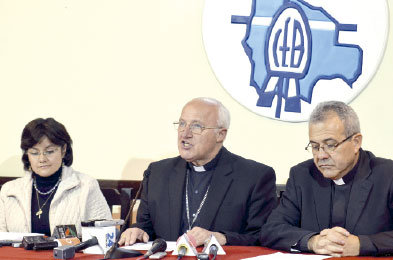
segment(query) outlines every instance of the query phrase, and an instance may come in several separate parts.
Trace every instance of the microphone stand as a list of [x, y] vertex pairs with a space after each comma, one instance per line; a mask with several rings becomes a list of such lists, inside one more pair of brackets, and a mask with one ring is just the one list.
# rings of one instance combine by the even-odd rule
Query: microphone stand
[[140, 185], [135, 197], [132, 201], [130, 208], [123, 224], [120, 230], [119, 236], [116, 239], [116, 240], [109, 250], [105, 253], [104, 259], [115, 259], [126, 258], [137, 257], [143, 255], [141, 252], [135, 250], [120, 248], [118, 243], [120, 239], [122, 233], [126, 230], [127, 226], [128, 221], [129, 223], [130, 216], [132, 216], [132, 212], [137, 199], [139, 198], [143, 185], [144, 180], [148, 176], [144, 176], [144, 177]]

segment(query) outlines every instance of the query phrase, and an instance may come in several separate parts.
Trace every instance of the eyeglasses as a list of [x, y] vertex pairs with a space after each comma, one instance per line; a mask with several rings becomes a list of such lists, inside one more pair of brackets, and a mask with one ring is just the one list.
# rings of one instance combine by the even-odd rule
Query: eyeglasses
[[322, 148], [323, 151], [327, 153], [331, 153], [335, 151], [335, 149], [342, 144], [350, 139], [355, 135], [358, 133], [354, 133], [343, 140], [337, 143], [333, 144], [325, 144], [321, 145], [317, 143], [309, 142], [309, 144], [305, 147], [305, 151], [306, 150], [313, 153], [314, 154], [318, 153], [321, 148]]
[[31, 156], [35, 158], [38, 158], [41, 154], [46, 157], [48, 158], [54, 155], [57, 150], [58, 152], [59, 148], [60, 147], [55, 147], [57, 148], [51, 148], [46, 150], [42, 152], [41, 152], [37, 150], [28, 150], [27, 153]]
[[[207, 127], [203, 126], [199, 123], [195, 122], [191, 123], [190, 122], [189, 127], [190, 131], [194, 134], [202, 134], [202, 132], [206, 129], [220, 129], [223, 127]], [[184, 121], [178, 121], [180, 122], [175, 122], [173, 123], [176, 130], [177, 130], [180, 132], [186, 131], [185, 130], [188, 124]]]

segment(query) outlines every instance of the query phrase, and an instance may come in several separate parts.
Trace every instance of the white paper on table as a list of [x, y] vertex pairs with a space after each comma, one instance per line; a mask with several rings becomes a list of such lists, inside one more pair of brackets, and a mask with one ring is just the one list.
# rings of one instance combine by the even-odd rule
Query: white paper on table
[[[127, 249], [138, 250], [146, 250], [146, 251], [150, 249], [152, 245], [153, 241], [150, 241], [146, 243], [136, 243], [130, 246], [125, 246], [121, 248]], [[166, 241], [167, 245], [167, 246], [166, 252], [169, 252], [175, 250], [176, 246], [176, 242], [174, 241]]]
[[35, 233], [28, 233], [10, 232], [0, 232], [0, 240], [6, 240], [17, 241], [21, 242], [22, 241], [24, 236], [38, 236], [43, 235], [45, 234]]
[[277, 252], [272, 254], [266, 255], [256, 256], [256, 257], [241, 259], [244, 260], [283, 260], [281, 259], [290, 260], [318, 260], [322, 259], [331, 258], [331, 256], [322, 255], [310, 254], [312, 255], [300, 254], [294, 254]]

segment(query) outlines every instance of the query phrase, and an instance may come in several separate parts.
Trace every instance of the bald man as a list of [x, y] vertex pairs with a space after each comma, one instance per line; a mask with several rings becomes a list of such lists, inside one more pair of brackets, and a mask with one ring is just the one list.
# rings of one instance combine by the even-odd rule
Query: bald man
[[221, 245], [258, 245], [260, 228], [276, 203], [275, 178], [275, 171], [270, 167], [254, 161], [245, 159], [229, 152], [223, 145], [228, 131], [230, 120], [229, 112], [219, 101], [209, 98], [198, 98], [190, 101], [184, 107], [178, 122], [174, 123], [177, 129], [178, 137], [178, 148], [180, 156], [152, 163], [145, 172], [145, 176], [150, 176], [144, 181], [140, 205], [137, 216], [137, 223], [123, 233], [119, 243], [128, 245], [140, 241], [146, 242], [159, 237], [169, 241], [176, 241], [182, 234], [186, 233], [196, 239], [197, 245], [201, 245], [213, 234], [218, 240]]

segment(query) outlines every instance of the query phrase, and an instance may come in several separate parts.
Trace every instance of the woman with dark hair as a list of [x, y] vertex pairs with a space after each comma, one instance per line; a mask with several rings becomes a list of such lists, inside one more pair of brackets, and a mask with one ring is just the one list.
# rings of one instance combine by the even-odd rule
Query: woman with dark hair
[[26, 232], [43, 233], [50, 236], [55, 226], [60, 225], [72, 224], [76, 226], [78, 233], [81, 234], [81, 221], [86, 221], [90, 219], [111, 219], [111, 214], [107, 203], [96, 180], [89, 176], [75, 171], [70, 167], [73, 161], [72, 141], [67, 131], [63, 125], [52, 118], [43, 119], [39, 118], [28, 123], [23, 130], [21, 140], [21, 147], [23, 152], [22, 161], [27, 175], [4, 184], [0, 193], [0, 231], [7, 232]]

